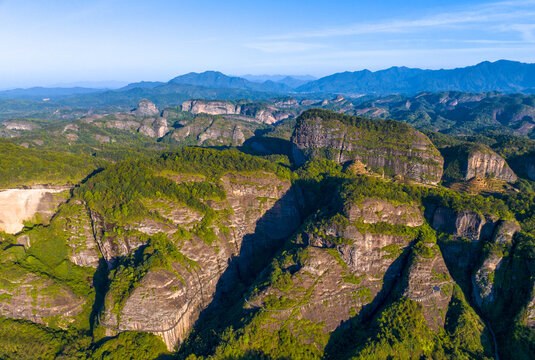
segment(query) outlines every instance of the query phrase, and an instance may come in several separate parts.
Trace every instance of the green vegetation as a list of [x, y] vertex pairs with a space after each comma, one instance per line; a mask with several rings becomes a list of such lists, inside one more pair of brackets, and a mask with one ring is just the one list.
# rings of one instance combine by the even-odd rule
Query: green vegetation
[[400, 141], [404, 143], [411, 140], [406, 136], [414, 131], [408, 124], [393, 120], [373, 119], [357, 116], [351, 116], [340, 113], [327, 110], [315, 109], [304, 111], [304, 113], [299, 117], [300, 121], [305, 121], [310, 119], [321, 118], [341, 122], [341, 123], [375, 135], [379, 135], [378, 141], [382, 138], [388, 138], [389, 141]]
[[80, 156], [65, 153], [50, 151], [39, 151], [18, 146], [4, 140], [0, 139], [0, 152], [2, 155], [0, 158], [0, 188], [12, 187], [47, 183], [52, 184], [74, 184], [79, 182], [92, 172], [105, 164], [104, 161], [95, 159], [88, 156]]
[[165, 169], [186, 174], [201, 174], [211, 179], [216, 180], [226, 173], [231, 172], [245, 172], [256, 173], [260, 171], [274, 173], [282, 179], [288, 180], [292, 177], [290, 170], [278, 164], [262, 158], [245, 154], [233, 149], [220, 151], [211, 149], [201, 148], [184, 148], [174, 153], [165, 154], [153, 164], [156, 169]]
[[372, 198], [376, 197], [390, 201], [396, 204], [402, 203], [431, 204], [448, 208], [454, 211], [466, 210], [473, 211], [483, 214], [493, 214], [504, 219], [512, 219], [513, 215], [504, 201], [490, 196], [474, 196], [463, 194], [444, 188], [433, 188], [388, 182], [372, 177], [360, 176], [349, 181], [342, 192], [342, 198], [344, 202], [359, 203], [366, 198], [370, 197]]
[[96, 348], [89, 358], [92, 360], [121, 360], [125, 359], [136, 360], [140, 360], [155, 359], [167, 353], [167, 348], [161, 339], [155, 335], [142, 332], [133, 332], [129, 331], [120, 333], [115, 337], [104, 342]]
[[129, 296], [140, 284], [142, 279], [149, 271], [159, 269], [168, 271], [172, 273], [180, 279], [183, 279], [172, 264], [179, 264], [188, 271], [198, 268], [198, 264], [191, 260], [181, 253], [177, 247], [163, 233], [158, 233], [151, 237], [144, 235], [147, 245], [136, 251], [120, 261], [111, 272], [109, 277], [110, 281], [106, 307], [111, 307], [111, 312], [116, 315], [118, 324], [120, 321], [120, 314], [125, 302]]
[[[504, 258], [503, 266], [495, 274], [499, 300], [493, 306], [493, 312], [485, 318], [498, 334], [500, 350], [512, 358], [527, 359], [533, 354], [535, 341], [533, 330], [525, 326], [526, 304], [533, 286], [532, 270], [535, 257], [535, 185], [525, 178], [516, 185], [521, 191], [493, 196], [471, 196], [441, 187], [434, 188], [385, 181], [376, 177], [353, 174], [349, 167], [319, 157], [295, 169], [285, 155], [253, 156], [237, 150], [184, 147], [167, 139], [159, 142], [115, 129], [101, 129], [100, 135], [113, 137], [118, 143], [96, 143], [91, 132], [78, 132], [81, 144], [69, 146], [51, 136], [46, 139], [41, 151], [31, 137], [20, 137], [16, 142], [31, 141], [28, 149], [1, 140], [0, 149], [8, 155], [0, 163], [0, 185], [9, 186], [47, 182], [79, 184], [47, 226], [30, 224], [20, 235], [27, 236], [31, 245], [25, 249], [15, 235], [0, 234], [0, 304], [9, 304], [26, 279], [30, 301], [36, 302], [37, 293], [46, 297], [43, 308], [66, 292], [84, 301], [80, 314], [37, 319], [47, 325], [0, 317], [0, 359], [152, 359], [166, 354], [166, 347], [158, 336], [141, 332], [124, 332], [107, 339], [95, 320], [104, 307], [121, 321], [121, 311], [128, 297], [139, 288], [148, 272], [171, 272], [179, 281], [186, 272], [203, 272], [199, 264], [182, 254], [188, 242], [203, 241], [218, 253], [236, 255], [228, 260], [239, 277], [232, 282], [216, 285], [225, 289], [198, 321], [180, 350], [174, 356], [184, 359], [385, 359], [389, 358], [482, 359], [493, 357], [493, 341], [487, 328], [457, 284], [446, 289], [453, 297], [445, 312], [446, 326], [436, 329], [425, 321], [425, 311], [419, 303], [398, 296], [394, 285], [385, 298], [371, 296], [389, 281], [398, 282], [390, 273], [362, 274], [352, 272], [356, 265], [347, 260], [355, 240], [345, 232], [349, 227], [364, 234], [404, 237], [407, 243], [384, 245], [375, 261], [405, 264], [404, 249], [409, 249], [422, 258], [438, 257], [437, 236], [444, 242], [448, 235], [437, 233], [428, 225], [429, 214], [436, 206], [458, 211], [465, 210], [519, 221], [523, 231], [516, 234], [512, 244], [500, 245], [485, 242], [477, 249], [479, 260], [489, 252]], [[273, 247], [274, 256], [267, 252], [254, 259], [255, 265], [266, 268], [246, 274], [236, 265], [243, 255], [235, 243], [224, 242], [242, 226], [227, 223], [233, 214], [223, 186], [236, 172], [252, 177], [277, 177], [294, 185], [304, 220], [294, 235]], [[530, 156], [534, 149], [529, 142], [519, 141], [514, 150], [515, 137], [499, 138], [490, 134], [462, 139], [434, 132], [430, 137], [436, 145], [453, 147], [445, 176], [457, 179], [463, 168], [458, 151], [490, 148], [507, 157]], [[303, 309], [315, 300], [313, 295], [324, 274], [331, 276], [336, 269], [338, 282], [334, 285], [348, 292], [355, 303], [345, 309], [351, 318], [329, 334], [325, 323], [308, 320]], [[344, 215], [348, 205], [358, 206], [367, 198], [384, 199], [395, 205], [410, 204], [427, 215], [423, 226], [412, 227], [387, 223], [366, 223], [361, 219], [351, 221]], [[104, 262], [98, 270], [73, 264], [69, 258], [85, 249], [87, 235], [111, 246], [130, 241], [142, 246], [115, 261], [109, 272]], [[328, 117], [373, 134], [368, 140], [378, 142], [385, 137], [406, 142], [413, 129], [396, 121], [378, 121], [328, 112]], [[174, 233], [148, 235], [132, 228], [147, 219]], [[314, 251], [324, 253], [335, 269], [321, 269], [322, 264], [310, 256], [310, 240], [321, 242]], [[191, 211], [186, 225], [176, 225], [168, 214], [181, 206]], [[287, 138], [293, 120], [266, 135]], [[318, 300], [325, 312], [338, 304], [336, 297]], [[179, 126], [193, 119], [179, 111], [173, 113]], [[305, 111], [303, 119], [326, 115], [322, 110]], [[259, 195], [255, 199], [263, 206], [273, 198]], [[435, 279], [448, 280], [445, 274], [431, 273]], [[376, 309], [363, 309], [376, 298]], [[103, 167], [101, 171], [80, 182], [93, 171]], [[468, 252], [472, 245], [468, 240], [464, 249]], [[102, 121], [113, 121], [114, 117], [104, 117]], [[61, 131], [63, 123], [54, 125]]]

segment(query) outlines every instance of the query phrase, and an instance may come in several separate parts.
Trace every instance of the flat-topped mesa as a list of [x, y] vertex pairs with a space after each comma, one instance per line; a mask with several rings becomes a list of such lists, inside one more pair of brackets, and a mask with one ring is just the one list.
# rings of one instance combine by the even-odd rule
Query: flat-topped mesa
[[294, 115], [291, 111], [281, 110], [273, 105], [253, 103], [246, 103], [216, 100], [190, 100], [182, 102], [182, 111], [187, 111], [193, 114], [224, 115], [240, 115], [248, 119], [254, 118], [256, 121], [269, 124], [273, 124]]
[[455, 146], [442, 150], [445, 160], [445, 164], [444, 179], [450, 181], [464, 181], [469, 180], [475, 177], [479, 178], [492, 177], [498, 180], [510, 182], [515, 182], [518, 178], [502, 157], [487, 147], [481, 144], [464, 144]]
[[205, 114], [214, 115], [241, 114], [241, 105], [237, 105], [231, 102], [225, 101], [196, 100], [190, 100], [182, 102], [182, 111], [187, 111], [196, 114], [204, 113]]
[[323, 157], [341, 163], [357, 160], [365, 164], [368, 170], [379, 174], [393, 177], [398, 176], [420, 183], [435, 185], [439, 182], [442, 176], [443, 159], [439, 152], [425, 135], [405, 124], [391, 120], [373, 120], [356, 116], [350, 116], [325, 110], [313, 109], [304, 112], [298, 119], [292, 139], [294, 160], [298, 165], [313, 157]]

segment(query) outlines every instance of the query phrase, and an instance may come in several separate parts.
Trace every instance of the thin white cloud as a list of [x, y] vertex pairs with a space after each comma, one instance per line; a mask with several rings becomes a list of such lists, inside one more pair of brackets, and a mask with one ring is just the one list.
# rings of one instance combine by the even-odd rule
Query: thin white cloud
[[496, 2], [473, 8], [461, 10], [454, 12], [446, 12], [441, 14], [414, 19], [391, 19], [379, 22], [371, 23], [356, 23], [348, 26], [327, 28], [302, 32], [291, 33], [268, 37], [268, 39], [275, 40], [305, 39], [308, 38], [323, 38], [356, 35], [387, 33], [408, 33], [433, 28], [440, 28], [456, 26], [468, 26], [472, 24], [490, 23], [532, 19], [535, 15], [535, 0], [526, 0], [524, 1], [514, 1]]
[[534, 42], [535, 40], [535, 24], [515, 24], [511, 26], [511, 29], [519, 32], [522, 36], [525, 42]]

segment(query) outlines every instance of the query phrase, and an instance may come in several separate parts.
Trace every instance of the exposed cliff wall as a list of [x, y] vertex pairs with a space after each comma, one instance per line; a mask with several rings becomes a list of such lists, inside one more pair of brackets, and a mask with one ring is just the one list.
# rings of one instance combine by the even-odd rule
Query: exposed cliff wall
[[[368, 198], [359, 203], [347, 203], [343, 212], [345, 216], [339, 213], [327, 219], [317, 218], [311, 219], [302, 233], [298, 235], [297, 241], [303, 241], [306, 247], [278, 259], [277, 267], [271, 269], [271, 285], [263, 289], [248, 300], [248, 307], [259, 307], [264, 309], [272, 320], [268, 322], [272, 326], [286, 324], [297, 334], [300, 330], [299, 321], [305, 320], [317, 325], [323, 333], [331, 332], [353, 317], [359, 316], [363, 319], [370, 315], [385, 299], [402, 273], [407, 251], [424, 221], [419, 209], [409, 204], [395, 205], [382, 199]], [[311, 341], [320, 341], [316, 338]]]
[[323, 156], [340, 163], [356, 160], [363, 162], [370, 171], [389, 176], [399, 176], [417, 182], [429, 184], [438, 184], [442, 175], [443, 160], [438, 151], [426, 136], [404, 124], [392, 121], [376, 120], [347, 116], [328, 111], [318, 110], [310, 110], [302, 114], [299, 118], [292, 139], [294, 161], [299, 164], [312, 157]]
[[182, 103], [182, 111], [187, 111], [194, 114], [225, 115], [243, 115], [245, 120], [251, 119], [252, 118], [260, 122], [268, 124], [273, 124], [291, 116], [295, 116], [295, 110], [291, 111], [284, 109], [279, 109], [278, 107], [271, 105], [265, 105], [257, 103], [236, 103], [227, 101], [189, 100]]
[[452, 296], [454, 282], [450, 275], [439, 248], [435, 243], [420, 243], [416, 249], [412, 249], [410, 258], [401, 281], [398, 286], [400, 295], [420, 303], [423, 309], [423, 313], [429, 327], [435, 330], [444, 327], [447, 312]]
[[28, 189], [9, 189], [0, 191], [0, 230], [12, 234], [19, 232], [23, 229], [25, 221], [38, 220], [38, 222], [47, 222], [55, 212], [59, 204], [66, 201], [66, 197], [61, 194], [61, 193], [70, 189], [70, 187], [39, 187]]
[[441, 150], [444, 156], [445, 162], [444, 169], [445, 167], [444, 176], [445, 180], [454, 181], [464, 181], [469, 180], [475, 177], [481, 178], [490, 177], [509, 182], [515, 182], [518, 178], [503, 158], [487, 147], [479, 144], [463, 144]]
[[[209, 205], [215, 210], [227, 214], [212, 228], [218, 239], [208, 240], [194, 235], [192, 239], [180, 241], [177, 245], [186, 260], [181, 262], [172, 262], [171, 268], [155, 268], [148, 271], [135, 288], [119, 305], [110, 293], [106, 299], [106, 306], [101, 323], [111, 331], [138, 330], [152, 332], [161, 336], [170, 349], [182, 341], [197, 319], [201, 311], [212, 301], [217, 288], [225, 288], [225, 281], [235, 281], [235, 276], [247, 277], [250, 269], [262, 264], [262, 259], [278, 247], [281, 240], [290, 235], [300, 222], [299, 196], [287, 181], [282, 181], [272, 174], [260, 173], [253, 175], [231, 173], [222, 177], [221, 182], [226, 194], [226, 200], [222, 202], [208, 200]], [[176, 225], [187, 228], [197, 225], [195, 211], [178, 204], [166, 204], [174, 210], [165, 216]], [[123, 255], [128, 245], [126, 244], [116, 249], [109, 248], [110, 258]], [[172, 234], [178, 230], [163, 223], [159, 224], [155, 223], [156, 231], [163, 231]], [[147, 231], [138, 227], [141, 225], [132, 224], [132, 229]], [[232, 276], [227, 275], [222, 280], [222, 275], [229, 270]], [[155, 204], [155, 210], [162, 207]]]
[[160, 115], [160, 111], [153, 102], [152, 102], [148, 100], [144, 99], [139, 102], [137, 107], [132, 112], [141, 117], [154, 116], [158, 116]]
[[195, 120], [175, 129], [169, 136], [172, 141], [184, 144], [191, 144], [209, 146], [241, 146], [246, 140], [254, 135], [254, 131], [260, 124], [222, 118], [218, 118], [203, 116], [198, 116]]

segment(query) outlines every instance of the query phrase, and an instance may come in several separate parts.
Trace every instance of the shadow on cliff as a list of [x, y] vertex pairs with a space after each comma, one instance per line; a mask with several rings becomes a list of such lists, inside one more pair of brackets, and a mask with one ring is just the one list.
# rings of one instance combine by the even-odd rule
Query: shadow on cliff
[[[244, 309], [245, 300], [249, 294], [247, 293], [250, 286], [260, 273], [270, 262], [274, 255], [282, 248], [286, 241], [301, 224], [303, 213], [303, 209], [299, 204], [301, 193], [300, 189], [294, 185], [257, 221], [254, 233], [245, 235], [238, 254], [229, 260], [228, 266], [219, 279], [213, 299], [201, 312], [199, 318], [177, 354], [177, 358], [185, 358], [190, 354], [206, 356], [211, 355], [217, 346], [235, 329], [241, 328], [251, 321], [258, 309]], [[242, 357], [235, 359], [269, 359], [268, 355], [252, 352]]]
[[353, 357], [356, 350], [366, 342], [369, 338], [374, 336], [377, 330], [371, 323], [375, 316], [388, 304], [397, 298], [397, 286], [408, 263], [409, 257], [414, 240], [404, 250], [400, 256], [390, 265], [383, 277], [383, 286], [379, 292], [371, 302], [363, 307], [357, 315], [343, 322], [332, 332], [324, 351], [324, 359], [349, 359]]
[[244, 142], [238, 149], [245, 153], [253, 155], [285, 155], [291, 158], [291, 151], [292, 147], [290, 141], [285, 139], [275, 137], [263, 136], [271, 130], [267, 129], [259, 129], [255, 131], [255, 135]]

